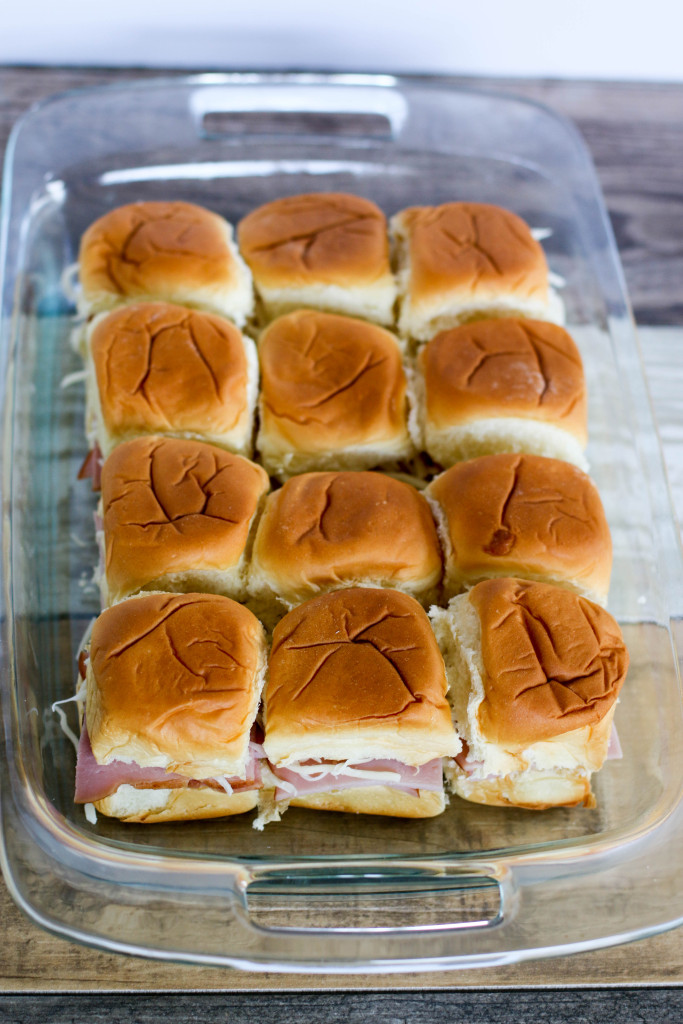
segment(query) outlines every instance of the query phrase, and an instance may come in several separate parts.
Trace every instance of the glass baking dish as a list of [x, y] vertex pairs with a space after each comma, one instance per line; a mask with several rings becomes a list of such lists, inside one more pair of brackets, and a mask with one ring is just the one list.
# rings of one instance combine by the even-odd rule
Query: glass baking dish
[[[388, 77], [293, 75], [206, 75], [63, 94], [31, 110], [16, 127], [6, 157], [2, 222], [2, 354], [5, 383], [3, 538], [5, 594], [3, 699], [7, 760], [2, 779], [2, 863], [15, 900], [34, 920], [56, 933], [103, 948], [207, 964], [301, 972], [381, 972], [482, 966], [585, 950], [650, 934], [683, 921], [683, 714], [674, 625], [683, 607], [679, 542], [617, 254], [591, 160], [573, 128], [542, 106], [505, 96], [457, 88], [446, 82]], [[457, 800], [436, 820], [410, 821], [290, 810], [282, 822], [255, 833], [250, 818], [144, 827], [101, 818], [92, 826], [73, 803], [74, 753], [50, 706], [74, 691], [76, 648], [99, 603], [91, 571], [97, 559], [89, 484], [75, 478], [85, 452], [82, 384], [61, 386], [80, 363], [69, 341], [75, 310], [63, 280], [87, 224], [112, 207], [138, 199], [185, 199], [204, 204], [234, 221], [269, 198], [314, 190], [353, 191], [375, 200], [389, 215], [404, 206], [465, 199], [503, 204], [550, 233], [544, 243], [552, 270], [563, 277], [568, 323], [584, 354], [591, 403], [589, 460], [610, 520], [616, 550], [610, 609], [621, 623], [633, 662], [616, 717], [624, 757], [608, 763], [595, 780], [598, 808], [532, 812], [484, 807]]]

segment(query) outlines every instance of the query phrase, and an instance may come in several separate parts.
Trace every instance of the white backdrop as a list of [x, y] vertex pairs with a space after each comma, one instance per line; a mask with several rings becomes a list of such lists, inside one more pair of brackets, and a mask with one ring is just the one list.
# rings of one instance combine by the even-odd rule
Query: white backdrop
[[191, 67], [216, 69], [247, 68], [293, 68], [331, 70], [428, 72], [636, 79], [683, 80], [683, 1], [675, 0], [425, 0], [224, 0], [0, 0], [0, 63], [27, 63]]

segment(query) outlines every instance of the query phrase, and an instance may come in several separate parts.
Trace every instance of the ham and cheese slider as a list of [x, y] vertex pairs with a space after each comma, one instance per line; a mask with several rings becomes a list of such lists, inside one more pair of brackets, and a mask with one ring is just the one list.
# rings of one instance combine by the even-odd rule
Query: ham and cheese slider
[[227, 317], [239, 325], [243, 325], [253, 308], [253, 294], [250, 272], [238, 253], [231, 225], [217, 214], [192, 203], [145, 201], [130, 204], [111, 210], [92, 224], [82, 236], [79, 255], [79, 270], [81, 289], [80, 312], [89, 315], [132, 302], [160, 300], [207, 310]]
[[264, 470], [253, 462], [216, 447], [196, 441], [152, 436], [128, 441], [116, 447], [102, 467], [102, 492], [98, 524], [103, 553], [101, 588], [103, 604], [113, 604], [142, 590], [199, 591], [218, 593], [240, 600], [246, 595], [246, 570], [251, 528], [270, 483]]
[[375, 204], [364, 198], [344, 193], [317, 193], [280, 198], [259, 207], [242, 220], [238, 227], [238, 238], [242, 254], [251, 269], [260, 303], [260, 313], [263, 323], [295, 308], [306, 307], [357, 316], [383, 324], [392, 324], [396, 287], [390, 267], [386, 217]]
[[481, 320], [440, 333], [422, 349], [417, 360], [420, 415], [425, 449], [434, 460], [446, 467], [458, 461], [499, 452], [525, 452], [568, 461], [586, 470], [584, 451], [587, 443], [587, 405], [585, 377], [581, 357], [573, 338], [561, 327], [541, 321], [511, 319]]
[[408, 430], [407, 381], [396, 336], [378, 326], [357, 319], [309, 310], [301, 310], [278, 318], [261, 334], [258, 346], [261, 373], [260, 428], [256, 444], [268, 473], [282, 479], [306, 471], [339, 469], [360, 470], [408, 458], [415, 452]]
[[433, 599], [442, 573], [442, 558], [435, 524], [427, 501], [414, 487], [379, 472], [333, 472], [301, 474], [292, 478], [268, 497], [255, 536], [249, 570], [249, 591], [262, 605], [277, 603], [280, 613], [322, 592], [345, 586], [372, 585], [378, 587], [395, 587], [427, 603]]
[[557, 806], [596, 806], [591, 787], [591, 774], [600, 768], [610, 751], [614, 710], [630, 661], [618, 624], [603, 608], [563, 588], [510, 577], [480, 582], [466, 594], [453, 598], [446, 609], [432, 608], [430, 615], [445, 661], [456, 727], [465, 744], [462, 752], [445, 770], [453, 789], [460, 797], [478, 803], [541, 809]]
[[394, 590], [352, 588], [321, 595], [289, 612], [274, 629], [267, 687], [264, 693], [265, 750], [274, 779], [276, 802], [311, 808], [419, 818], [440, 814], [445, 806], [442, 778], [442, 757], [457, 755], [462, 746], [454, 730], [447, 701], [445, 667], [425, 612], [412, 597]]
[[92, 445], [96, 444], [105, 459], [117, 444], [143, 434], [164, 434], [206, 441], [243, 455], [251, 456], [255, 406], [258, 392], [258, 365], [255, 344], [227, 319], [167, 303], [132, 304], [95, 317], [87, 331], [86, 432]]
[[391, 224], [400, 295], [399, 331], [404, 335], [423, 342], [444, 329], [483, 317], [519, 316], [564, 323], [563, 303], [550, 287], [548, 269], [543, 249], [523, 220], [512, 212], [497, 206], [478, 203], [452, 202], [436, 207], [414, 207], [402, 210], [392, 218]]
[[443, 595], [446, 600], [483, 579], [502, 576], [513, 576], [565, 586], [602, 605], [607, 601], [612, 561], [612, 540], [599, 493], [589, 477], [570, 463], [535, 455], [509, 453], [484, 456], [457, 464], [435, 478], [423, 493], [434, 510], [445, 556]]
[[260, 746], [251, 740], [251, 731], [258, 710], [266, 663], [264, 628], [246, 608], [227, 598], [203, 594], [176, 595], [157, 593], [133, 598], [103, 612], [93, 625], [86, 667], [86, 704], [76, 772], [76, 803], [93, 804], [97, 812], [131, 822], [155, 822], [226, 816], [246, 812], [256, 806], [260, 777], [259, 764]]

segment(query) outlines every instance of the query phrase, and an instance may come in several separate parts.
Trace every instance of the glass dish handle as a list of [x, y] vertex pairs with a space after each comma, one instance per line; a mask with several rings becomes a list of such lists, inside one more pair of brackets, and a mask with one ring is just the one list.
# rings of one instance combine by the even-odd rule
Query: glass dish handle
[[[351, 866], [347, 863], [317, 862], [249, 867], [238, 886], [239, 902], [233, 911], [235, 924], [243, 931], [245, 967], [255, 953], [257, 962], [268, 969], [291, 970], [349, 972], [433, 969], [463, 956], [463, 967], [500, 959], [503, 923], [516, 917], [517, 895], [511, 873], [505, 868], [474, 866], [454, 858], [429, 860], [364, 861]], [[476, 936], [490, 935], [479, 954]]]
[[[400, 134], [408, 115], [408, 107], [403, 96], [379, 85], [376, 78], [371, 86], [360, 76], [353, 76], [352, 84], [327, 85], [323, 90], [318, 83], [283, 85], [275, 92], [256, 83], [238, 86], [201, 88], [191, 93], [189, 99], [190, 111], [199, 137], [209, 139], [278, 134], [311, 135], [317, 137], [351, 135], [355, 138], [393, 139]], [[386, 85], [391, 85], [392, 79], [387, 78]]]
[[368, 934], [394, 931], [411, 932], [489, 927], [500, 924], [505, 912], [509, 913], [510, 892], [493, 868], [491, 872], [448, 861], [411, 861], [362, 863], [353, 865], [325, 863], [256, 868], [243, 890], [245, 907], [251, 924], [264, 930], [284, 932], [296, 931]]

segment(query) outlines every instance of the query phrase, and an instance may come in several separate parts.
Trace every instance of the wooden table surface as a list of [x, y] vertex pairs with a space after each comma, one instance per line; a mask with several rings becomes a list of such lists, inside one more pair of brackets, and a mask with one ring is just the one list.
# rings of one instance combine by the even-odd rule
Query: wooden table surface
[[[627, 1021], [636, 1020], [681, 1021], [683, 1010], [683, 929], [628, 945], [572, 957], [476, 971], [382, 977], [315, 977], [249, 973], [164, 964], [94, 951], [51, 936], [23, 918], [0, 881], [0, 1020], [86, 1020], [153, 1021], [162, 1013], [168, 1021], [215, 1020], [309, 1021], [411, 1020], [526, 1021]], [[638, 325], [683, 327], [683, 85], [510, 80], [463, 81], [467, 84], [479, 84], [539, 100], [574, 120], [590, 147], [603, 185]], [[11, 125], [34, 101], [65, 89], [160, 74], [131, 70], [16, 68], [0, 68], [0, 152], [4, 147]], [[668, 418], [664, 428], [678, 444], [677, 429], [683, 426], [683, 405], [668, 381], [667, 367], [683, 332], [643, 332], [645, 360], [655, 400], [661, 388], [661, 405]], [[683, 463], [679, 512], [683, 513]]]

